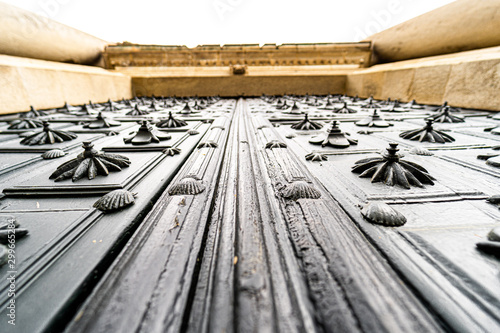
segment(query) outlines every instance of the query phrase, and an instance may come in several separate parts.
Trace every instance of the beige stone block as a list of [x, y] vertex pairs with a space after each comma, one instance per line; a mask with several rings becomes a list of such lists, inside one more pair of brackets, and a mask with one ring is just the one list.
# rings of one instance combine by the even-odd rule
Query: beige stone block
[[358, 73], [354, 73], [352, 74], [347, 76], [346, 82], [345, 93], [350, 96], [354, 96], [358, 95], [358, 96], [362, 94], [363, 86], [363, 82], [364, 74]]
[[18, 69], [14, 67], [0, 66], [0, 114], [15, 111], [24, 111], [29, 110], [29, 106], [28, 95], [23, 84], [23, 80], [19, 74]]
[[415, 99], [418, 103], [438, 105], [444, 103], [444, 96], [447, 84], [451, 69], [451, 65], [442, 65], [438, 66], [422, 67], [415, 68], [415, 72], [411, 92], [409, 99]]
[[0, 113], [11, 113], [29, 110], [30, 104], [40, 109], [59, 107], [66, 102], [73, 104], [83, 104], [91, 100], [95, 102], [103, 102], [110, 99], [132, 98], [131, 78], [126, 75], [88, 66], [73, 65], [0, 55], [0, 102]]
[[23, 83], [23, 85], [27, 94], [26, 102], [38, 109], [50, 108], [56, 105], [63, 105], [65, 100], [60, 81], [58, 72], [51, 70], [36, 69], [23, 67], [19, 67], [18, 71]]
[[469, 107], [473, 106], [480, 109], [500, 110], [500, 59], [476, 62], [471, 62], [459, 64], [452, 66], [448, 82], [445, 93], [444, 99], [449, 101], [453, 105], [461, 107]]
[[363, 80], [363, 89], [360, 97], [368, 97], [372, 96], [377, 99], [380, 99], [382, 95], [382, 91], [384, 83], [384, 79], [385, 73], [383, 72], [372, 72], [366, 74]]
[[194, 95], [205, 96], [221, 95], [222, 96], [259, 96], [263, 94], [304, 94], [308, 93], [313, 94], [339, 94], [344, 93], [345, 82], [346, 78], [344, 75], [334, 76], [295, 76], [285, 77], [265, 76], [261, 77], [255, 76], [243, 76], [207, 77], [137, 77], [133, 78], [133, 90], [135, 95], [142, 96], [148, 96], [153, 94], [160, 96], [190, 96]]
[[402, 70], [393, 70], [385, 72], [384, 82], [383, 83], [382, 92], [379, 98], [381, 99], [385, 99], [389, 98], [393, 99], [397, 99], [401, 101], [409, 101], [410, 99], [411, 90], [414, 77], [415, 71], [414, 69], [404, 69]]
[[89, 99], [95, 100], [97, 93], [92, 86], [91, 80], [92, 80], [91, 76], [84, 73], [76, 73], [63, 71], [58, 73], [59, 79], [61, 84], [64, 98], [68, 103], [73, 104], [78, 104], [88, 102], [88, 98]]

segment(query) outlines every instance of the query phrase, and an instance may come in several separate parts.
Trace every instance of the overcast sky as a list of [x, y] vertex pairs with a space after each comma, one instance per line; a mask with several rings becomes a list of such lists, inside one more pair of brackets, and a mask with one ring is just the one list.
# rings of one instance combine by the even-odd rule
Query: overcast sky
[[294, 0], [125, 0], [120, 1], [90, 0], [0, 0], [24, 9], [32, 11], [111, 42], [119, 42], [126, 41], [144, 44], [162, 44], [195, 46], [200, 44], [265, 43], [278, 43], [351, 42], [360, 40], [367, 36], [454, 1], [451, 0], [319, 0], [298, 1]]

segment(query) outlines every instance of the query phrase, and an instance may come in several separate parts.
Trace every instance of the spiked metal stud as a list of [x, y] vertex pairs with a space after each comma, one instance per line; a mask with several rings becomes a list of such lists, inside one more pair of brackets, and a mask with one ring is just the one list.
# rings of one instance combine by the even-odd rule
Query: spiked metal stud
[[49, 115], [47, 113], [43, 111], [39, 111], [37, 110], [32, 106], [30, 106], [30, 111], [25, 114], [24, 115], [25, 118], [36, 118], [41, 116], [45, 116]]
[[302, 114], [302, 112], [296, 101], [294, 101], [293, 105], [285, 110], [283, 113], [294, 114], [298, 115]]
[[287, 145], [284, 143], [277, 140], [273, 140], [269, 142], [265, 145], [266, 150], [267, 149], [282, 148], [287, 148]]
[[181, 150], [181, 149], [174, 147], [168, 147], [162, 151], [165, 155], [172, 156], [179, 154], [180, 154]]
[[77, 136], [76, 134], [69, 132], [51, 129], [49, 122], [43, 121], [43, 130], [39, 132], [36, 132], [24, 138], [20, 143], [26, 145], [33, 145], [52, 144], [75, 139]]
[[379, 127], [383, 128], [391, 126], [391, 124], [386, 121], [377, 113], [377, 109], [374, 109], [373, 114], [355, 123], [358, 126]]
[[136, 145], [140, 145], [152, 143], [159, 143], [160, 141], [172, 139], [170, 135], [162, 133], [154, 128], [147, 120], [143, 120], [140, 127], [137, 132], [133, 132], [131, 136], [127, 138], [123, 138], [125, 143], [130, 143]]
[[435, 179], [429, 174], [427, 170], [418, 164], [400, 159], [401, 156], [397, 153], [397, 143], [390, 143], [386, 153], [379, 157], [362, 159], [356, 162], [351, 171], [360, 174], [359, 177], [371, 177], [371, 183], [381, 182], [389, 186], [393, 186], [397, 184], [409, 190], [412, 185], [423, 188], [423, 184], [433, 185]]
[[316, 130], [322, 128], [323, 125], [317, 122], [310, 121], [308, 117], [308, 114], [306, 113], [304, 118], [303, 120], [292, 125], [291, 126], [292, 129], [303, 130]]
[[310, 143], [319, 145], [324, 146], [330, 146], [336, 148], [346, 148], [352, 145], [357, 145], [357, 140], [352, 139], [347, 136], [344, 132], [342, 132], [338, 125], [340, 124], [336, 121], [333, 121], [331, 127], [327, 133], [319, 135], [314, 137], [309, 140]]
[[121, 125], [121, 123], [117, 121], [110, 120], [107, 118], [103, 116], [101, 112], [99, 112], [95, 120], [92, 121], [82, 126], [85, 128], [94, 129], [104, 128], [108, 128]]
[[343, 114], [356, 113], [357, 111], [348, 107], [347, 106], [347, 102], [344, 102], [342, 107], [338, 108], [335, 108], [331, 111], [334, 113]]
[[49, 178], [56, 181], [60, 181], [71, 178], [73, 182], [86, 176], [89, 180], [93, 179], [98, 175], [107, 176], [110, 171], [121, 171], [123, 167], [128, 167], [130, 164], [130, 160], [126, 157], [122, 155], [100, 152], [94, 149], [92, 142], [84, 142], [83, 144], [84, 152], [80, 153], [76, 158], [62, 164], [56, 170]]
[[328, 160], [328, 158], [325, 154], [317, 152], [313, 152], [306, 155], [305, 154], [305, 158], [306, 160], [315, 161], [324, 161]]
[[10, 122], [9, 125], [8, 129], [29, 129], [38, 128], [43, 126], [42, 121], [32, 118], [21, 118], [21, 119]]
[[405, 139], [422, 142], [443, 143], [456, 141], [453, 137], [441, 131], [434, 129], [432, 125], [433, 123], [433, 119], [428, 119], [426, 126], [420, 129], [407, 131], [401, 133], [400, 136]]
[[149, 111], [141, 109], [140, 109], [138, 104], [137, 103], [134, 107], [134, 109], [125, 114], [131, 116], [138, 116], [145, 115], [149, 114]]
[[436, 114], [429, 117], [427, 119], [431, 119], [435, 122], [439, 122], [444, 123], [442, 122], [454, 123], [463, 122], [465, 121], [463, 117], [461, 116], [456, 115], [452, 115], [450, 112], [450, 108], [449, 106], [445, 106], [442, 110], [442, 111]]
[[185, 126], [187, 125], [187, 122], [183, 120], [174, 118], [171, 111], [170, 113], [169, 111], [169, 117], [166, 119], [160, 121], [155, 125], [159, 128], [175, 128]]

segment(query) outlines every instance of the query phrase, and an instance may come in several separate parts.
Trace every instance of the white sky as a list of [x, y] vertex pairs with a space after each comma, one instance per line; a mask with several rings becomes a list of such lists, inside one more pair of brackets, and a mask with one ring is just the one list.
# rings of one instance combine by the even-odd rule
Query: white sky
[[200, 44], [285, 43], [342, 42], [353, 42], [419, 15], [452, 2], [452, 0], [312, 0], [305, 1], [289, 0], [126, 0], [119, 1], [90, 0], [0, 0], [45, 16], [110, 42], [126, 41], [144, 44], [186, 45], [192, 47]]

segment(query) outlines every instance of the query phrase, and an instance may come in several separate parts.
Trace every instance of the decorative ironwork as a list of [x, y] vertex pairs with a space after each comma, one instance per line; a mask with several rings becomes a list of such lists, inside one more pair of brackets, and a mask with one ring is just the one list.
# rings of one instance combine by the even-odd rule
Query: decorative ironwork
[[119, 210], [135, 203], [135, 194], [123, 189], [119, 189], [110, 192], [105, 195], [96, 201], [92, 206], [97, 209], [104, 212], [111, 212]]
[[449, 108], [449, 111], [452, 112], [460, 112], [460, 110], [459, 108], [451, 107], [449, 106], [447, 101], [445, 101], [441, 106], [436, 109], [436, 113], [437, 111], [438, 113], [442, 111], [446, 108]]
[[167, 119], [162, 120], [155, 124], [159, 128], [173, 128], [182, 127], [187, 125], [187, 122], [183, 120], [174, 118], [171, 111], [170, 113], [169, 111], [169, 115]]
[[76, 107], [68, 104], [68, 102], [65, 102], [64, 106], [61, 108], [57, 109], [58, 111], [66, 113], [75, 113], [81, 110], [79, 107]]
[[357, 145], [358, 141], [347, 136], [345, 132], [344, 134], [339, 127], [339, 121], [333, 121], [331, 127], [327, 133], [319, 135], [314, 137], [309, 140], [310, 143], [325, 146], [330, 146], [336, 148], [346, 148], [352, 145]]
[[[29, 233], [28, 229], [22, 228], [15, 216], [11, 215], [0, 215], [0, 244], [3, 244], [7, 245], [10, 244], [9, 239], [12, 239], [13, 235], [15, 235], [15, 239], [16, 241], [27, 235]], [[0, 267], [4, 263], [2, 249], [0, 245]]]
[[422, 142], [442, 143], [455, 141], [455, 139], [450, 135], [438, 130], [435, 130], [432, 125], [434, 121], [431, 119], [427, 119], [426, 124], [423, 128], [419, 129], [402, 132], [399, 136], [405, 139]]
[[395, 102], [388, 102], [387, 107], [381, 109], [381, 111], [386, 112], [400, 113], [404, 112], [408, 112], [410, 111], [409, 109], [402, 106], [397, 99], [393, 101]]
[[343, 106], [339, 108], [335, 109], [335, 108], [331, 111], [334, 113], [343, 114], [356, 113], [357, 111], [347, 106], [347, 102], [343, 102]]
[[308, 117], [308, 115], [306, 112], [304, 119], [301, 121], [291, 125], [292, 130], [293, 129], [302, 130], [315, 130], [320, 129], [324, 126], [323, 125], [317, 122], [310, 121]]
[[86, 176], [87, 176], [89, 180], [93, 179], [98, 175], [106, 176], [109, 175], [109, 171], [121, 171], [123, 167], [128, 167], [131, 163], [129, 159], [122, 155], [100, 152], [93, 148], [94, 145], [90, 142], [83, 142], [84, 152], [80, 153], [77, 157], [62, 164], [56, 170], [49, 178], [55, 180], [56, 182], [71, 178], [73, 182], [76, 181]]
[[496, 194], [498, 195], [489, 196], [491, 197], [487, 198], [487, 202], [488, 202], [492, 204], [498, 204], [496, 205], [500, 204], [500, 194]]
[[282, 110], [290, 108], [289, 107], [289, 105], [288, 105], [286, 100], [284, 100], [278, 99], [278, 101], [276, 105], [275, 104], [275, 108], [278, 110]]
[[[27, 235], [30, 232], [24, 228], [20, 228], [20, 225], [15, 216], [9, 215], [2, 215], [0, 218], [0, 244], [6, 244], [4, 245], [10, 244], [9, 239], [12, 239], [12, 236], [9, 237], [9, 235], [14, 235], [16, 240], [17, 240]], [[0, 252], [0, 267], [2, 264], [2, 260], [1, 249]]]
[[85, 104], [83, 105], [81, 111], [77, 114], [82, 115], [92, 115], [99, 111], [97, 109], [90, 101], [91, 104]]
[[282, 148], [287, 148], [287, 145], [284, 143], [277, 140], [273, 140], [269, 142], [265, 145], [266, 150], [267, 149]]
[[328, 160], [328, 158], [326, 154], [317, 152], [312, 152], [304, 156], [306, 160], [315, 161], [324, 161]]
[[296, 101], [294, 101], [292, 106], [284, 110], [283, 113], [294, 114], [302, 114], [301, 108], [298, 105]]
[[185, 103], [185, 104], [184, 108], [179, 111], [178, 113], [181, 114], [186, 114], [199, 113], [199, 111], [195, 110], [194, 110], [190, 107], [188, 103]]
[[39, 119], [27, 118], [21, 118], [21, 119], [10, 122], [9, 125], [8, 129], [32, 129], [42, 127], [43, 125], [42, 121], [38, 120]]
[[120, 122], [112, 120], [110, 120], [102, 115], [102, 112], [99, 112], [95, 120], [84, 125], [83, 126], [84, 128], [95, 129], [104, 128], [108, 128], [116, 126], [120, 126], [121, 124]]
[[377, 109], [373, 109], [373, 114], [355, 123], [358, 126], [379, 127], [383, 128], [391, 126], [391, 124], [386, 121], [377, 113]]
[[282, 193], [282, 197], [293, 200], [304, 199], [317, 199], [321, 197], [321, 193], [310, 184], [305, 181], [297, 180], [286, 186], [286, 187]]
[[49, 122], [43, 121], [43, 130], [39, 132], [36, 132], [24, 138], [20, 143], [26, 145], [38, 145], [60, 143], [58, 142], [69, 141], [74, 139], [78, 136], [73, 133], [59, 130], [55, 130], [51, 128]]
[[487, 238], [488, 236], [488, 240], [493, 241], [500, 242], [500, 227], [495, 227], [488, 233]]
[[370, 222], [376, 224], [384, 225], [385, 226], [396, 227], [404, 225], [407, 221], [406, 217], [396, 210], [391, 207], [385, 203], [381, 202], [372, 202], [363, 207], [361, 212], [364, 217]]
[[172, 156], [179, 154], [180, 154], [181, 150], [180, 148], [172, 147], [168, 147], [162, 151], [165, 155]]
[[171, 195], [195, 195], [200, 193], [204, 191], [205, 187], [201, 182], [201, 181], [189, 176], [184, 178], [170, 188], [168, 193]]
[[45, 159], [53, 159], [62, 157], [66, 155], [66, 154], [63, 150], [59, 149], [53, 149], [48, 151], [47, 151], [42, 154], [42, 158]]
[[496, 227], [491, 230], [490, 231], [487, 236], [488, 241], [483, 241], [476, 243], [476, 247], [483, 252], [490, 254], [492, 254], [500, 258], [500, 227]]
[[140, 145], [152, 143], [159, 143], [160, 141], [172, 139], [170, 135], [162, 133], [154, 128], [147, 120], [143, 120], [139, 129], [135, 132], [129, 137], [124, 139], [124, 143], [130, 143], [136, 145]]
[[325, 110], [330, 110], [334, 109], [334, 105], [329, 97], [328, 99], [327, 97], [327, 100], [325, 104], [326, 105], [324, 105], [320, 108], [318, 109]]
[[377, 103], [374, 102], [373, 96], [371, 96], [365, 101], [366, 103], [361, 105], [361, 108], [366, 109], [379, 109], [381, 106]]
[[109, 99], [107, 99], [109, 100], [105, 103], [103, 108], [102, 111], [117, 111], [123, 108], [122, 106], [121, 108], [119, 104], [114, 102]]
[[192, 110], [204, 110], [206, 107], [202, 105], [199, 104], [197, 99], [196, 101], [195, 99], [195, 102], [191, 107]]
[[138, 104], [137, 103], [134, 107], [134, 109], [126, 113], [126, 115], [133, 116], [137, 116], [148, 115], [149, 113], [149, 111], [141, 109], [140, 109]]
[[359, 177], [371, 177], [371, 183], [381, 182], [389, 186], [399, 185], [409, 190], [412, 185], [422, 188], [424, 184], [434, 185], [433, 178], [425, 168], [415, 163], [402, 160], [400, 155], [397, 152], [398, 143], [389, 143], [390, 147], [387, 150], [381, 157], [367, 158], [357, 161], [351, 171], [355, 173], [360, 173]]
[[197, 147], [198, 149], [205, 148], [217, 148], [218, 146], [217, 142], [213, 141], [208, 141], [200, 143]]
[[409, 150], [410, 155], [411, 154], [416, 155], [426, 156], [430, 156], [435, 155], [427, 149], [422, 147], [414, 147]]
[[424, 109], [424, 106], [418, 104], [414, 98], [413, 100], [408, 103], [401, 105], [401, 107], [409, 109]]
[[429, 117], [427, 119], [431, 119], [435, 122], [441, 122], [441, 123], [445, 122], [452, 123], [465, 122], [464, 118], [461, 116], [456, 115], [452, 115], [450, 112], [450, 108], [449, 106], [445, 106], [442, 110], [442, 111], [436, 114]]
[[40, 111], [36, 109], [32, 106], [30, 106], [30, 111], [24, 114], [24, 117], [27, 118], [37, 118], [42, 116], [46, 116], [48, 115], [46, 112], [42, 111]]
[[496, 167], [500, 167], [500, 154], [494, 153], [490, 154], [481, 154], [476, 157], [481, 160], [486, 160], [486, 164]]

